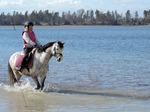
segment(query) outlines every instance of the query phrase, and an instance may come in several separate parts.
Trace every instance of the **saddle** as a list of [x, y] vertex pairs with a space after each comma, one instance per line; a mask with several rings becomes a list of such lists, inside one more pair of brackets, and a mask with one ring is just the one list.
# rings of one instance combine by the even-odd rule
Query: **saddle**
[[23, 51], [22, 53], [21, 53], [16, 60], [15, 65], [17, 69], [19, 68], [21, 63], [24, 58], [26, 58], [25, 61], [24, 65], [25, 63], [24, 68], [29, 69], [32, 67], [33, 63], [33, 55], [35, 52], [36, 48], [34, 49], [29, 53], [25, 56]]

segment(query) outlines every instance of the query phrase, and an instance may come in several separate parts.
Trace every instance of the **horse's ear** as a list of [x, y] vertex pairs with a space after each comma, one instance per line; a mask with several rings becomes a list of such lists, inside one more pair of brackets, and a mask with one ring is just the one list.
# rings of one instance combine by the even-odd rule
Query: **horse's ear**
[[63, 45], [66, 44], [60, 41], [57, 41], [58, 45], [60, 45], [63, 49]]
[[59, 44], [62, 42], [58, 41], [56, 42]]

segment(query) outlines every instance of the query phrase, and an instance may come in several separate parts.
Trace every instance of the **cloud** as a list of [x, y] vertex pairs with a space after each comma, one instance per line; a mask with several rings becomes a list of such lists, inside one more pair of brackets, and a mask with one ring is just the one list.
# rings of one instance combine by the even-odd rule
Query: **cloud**
[[75, 11], [81, 8], [82, 8], [82, 1], [80, 0], [48, 0], [50, 1], [46, 0], [42, 3], [44, 4], [41, 4], [37, 5], [41, 8], [40, 9], [44, 10], [48, 10], [47, 9], [51, 11], [60, 11], [58, 12], [67, 11]]
[[81, 3], [81, 1], [77, 1], [69, 0], [54, 0], [50, 2], [47, 4], [51, 5], [64, 4], [64, 3], [71, 4], [76, 4]]
[[3, 7], [4, 7], [8, 5], [22, 5], [23, 4], [23, 0], [18, 0], [20, 1], [16, 0], [6, 0], [8, 1], [4, 0], [6, 1], [0, 1], [0, 6]]
[[6, 1], [0, 1], [0, 6], [4, 6], [8, 5], [8, 2]]

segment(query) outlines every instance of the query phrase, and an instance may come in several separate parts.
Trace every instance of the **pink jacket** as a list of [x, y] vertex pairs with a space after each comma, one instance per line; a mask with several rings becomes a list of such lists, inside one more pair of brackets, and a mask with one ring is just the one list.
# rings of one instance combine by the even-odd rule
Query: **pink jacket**
[[26, 44], [30, 44], [26, 42], [23, 37], [23, 33], [26, 32], [29, 36], [30, 39], [34, 42], [35, 42], [35, 36], [34, 32], [24, 31], [22, 34], [23, 42], [23, 46]]

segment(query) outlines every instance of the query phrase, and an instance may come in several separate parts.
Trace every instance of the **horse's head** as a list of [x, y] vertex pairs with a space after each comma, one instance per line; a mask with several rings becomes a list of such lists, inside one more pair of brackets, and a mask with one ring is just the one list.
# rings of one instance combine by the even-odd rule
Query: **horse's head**
[[55, 56], [57, 61], [60, 62], [62, 60], [63, 54], [62, 56], [63, 45], [66, 44], [60, 41], [59, 41], [55, 43], [54, 42], [52, 50], [53, 56]]

